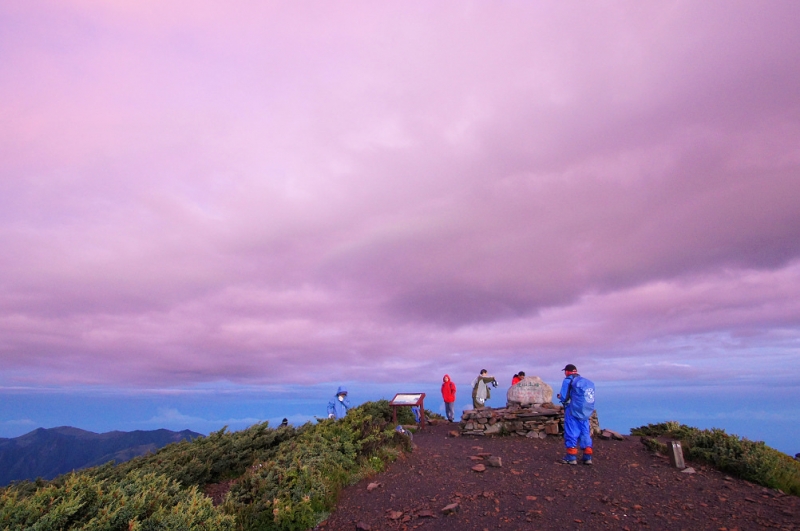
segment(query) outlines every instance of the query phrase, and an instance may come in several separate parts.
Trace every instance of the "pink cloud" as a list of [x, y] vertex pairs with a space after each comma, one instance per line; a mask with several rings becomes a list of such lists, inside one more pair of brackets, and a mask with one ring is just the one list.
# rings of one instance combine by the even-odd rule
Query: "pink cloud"
[[620, 364], [636, 363], [653, 374], [690, 376], [707, 360], [736, 357], [736, 368], [751, 367], [754, 359], [784, 357], [797, 343], [800, 236], [800, 175], [797, 24], [800, 11], [793, 2], [761, 5], [529, 5], [431, 4], [318, 6], [313, 10], [275, 3], [220, 7], [210, 3], [43, 2], [1, 7], [0, 84], [0, 194], [0, 362], [6, 382], [183, 385], [217, 381], [264, 382], [276, 377], [300, 383], [324, 379], [409, 377], [450, 365], [468, 374], [478, 359], [512, 367], [527, 356], [548, 367], [574, 355], [621, 379]]

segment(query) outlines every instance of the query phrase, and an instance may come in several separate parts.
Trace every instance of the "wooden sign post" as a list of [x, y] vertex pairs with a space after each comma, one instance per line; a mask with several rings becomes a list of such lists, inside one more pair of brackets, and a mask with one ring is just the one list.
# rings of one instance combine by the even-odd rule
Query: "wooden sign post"
[[425, 423], [424, 405], [423, 404], [425, 393], [399, 393], [388, 403], [393, 409], [393, 423], [397, 425], [397, 407], [409, 406], [410, 407], [419, 407], [420, 413], [419, 425], [421, 430]]
[[668, 449], [670, 462], [672, 466], [679, 469], [683, 469], [686, 467], [685, 464], [680, 441], [668, 441], [667, 445]]

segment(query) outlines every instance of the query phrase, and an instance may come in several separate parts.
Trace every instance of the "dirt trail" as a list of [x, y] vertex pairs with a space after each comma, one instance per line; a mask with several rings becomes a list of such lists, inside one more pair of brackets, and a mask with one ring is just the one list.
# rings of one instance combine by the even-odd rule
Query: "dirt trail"
[[[385, 472], [343, 490], [336, 509], [318, 530], [400, 530], [423, 529], [453, 531], [504, 529], [608, 529], [721, 530], [800, 529], [800, 499], [729, 477], [711, 468], [689, 463], [697, 472], [689, 475], [671, 467], [668, 460], [647, 451], [636, 436], [623, 441], [595, 440], [595, 466], [570, 466], [557, 463], [563, 452], [563, 439], [553, 437], [543, 440], [518, 437], [451, 437], [447, 434], [457, 426], [444, 422], [424, 429], [414, 437], [415, 449], [412, 454], [388, 466]], [[492, 467], [488, 462], [489, 455], [501, 458], [502, 467]], [[458, 504], [453, 513], [446, 515], [441, 510], [451, 504]], [[477, 472], [472, 469], [477, 464], [485, 464], [485, 471]], [[369, 483], [378, 483], [379, 487], [368, 490]]]

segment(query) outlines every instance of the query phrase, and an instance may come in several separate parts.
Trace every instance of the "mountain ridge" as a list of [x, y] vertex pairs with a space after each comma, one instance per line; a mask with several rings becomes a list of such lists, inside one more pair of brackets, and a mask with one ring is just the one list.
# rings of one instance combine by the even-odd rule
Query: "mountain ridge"
[[103, 464], [112, 461], [120, 463], [141, 455], [153, 452], [171, 443], [193, 440], [204, 435], [188, 430], [177, 432], [165, 429], [152, 430], [116, 431], [97, 433], [70, 426], [61, 426], [53, 428], [38, 428], [16, 438], [0, 438], [0, 486], [4, 486], [14, 481], [29, 480], [40, 478], [49, 480], [65, 473]]

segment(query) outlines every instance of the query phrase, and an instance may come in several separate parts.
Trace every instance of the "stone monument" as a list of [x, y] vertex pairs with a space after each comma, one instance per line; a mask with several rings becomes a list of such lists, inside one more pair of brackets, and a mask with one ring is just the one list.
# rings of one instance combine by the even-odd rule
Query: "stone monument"
[[508, 406], [517, 405], [521, 406], [538, 405], [552, 402], [553, 394], [552, 387], [537, 376], [526, 376], [523, 380], [510, 387], [507, 393], [507, 402]]

